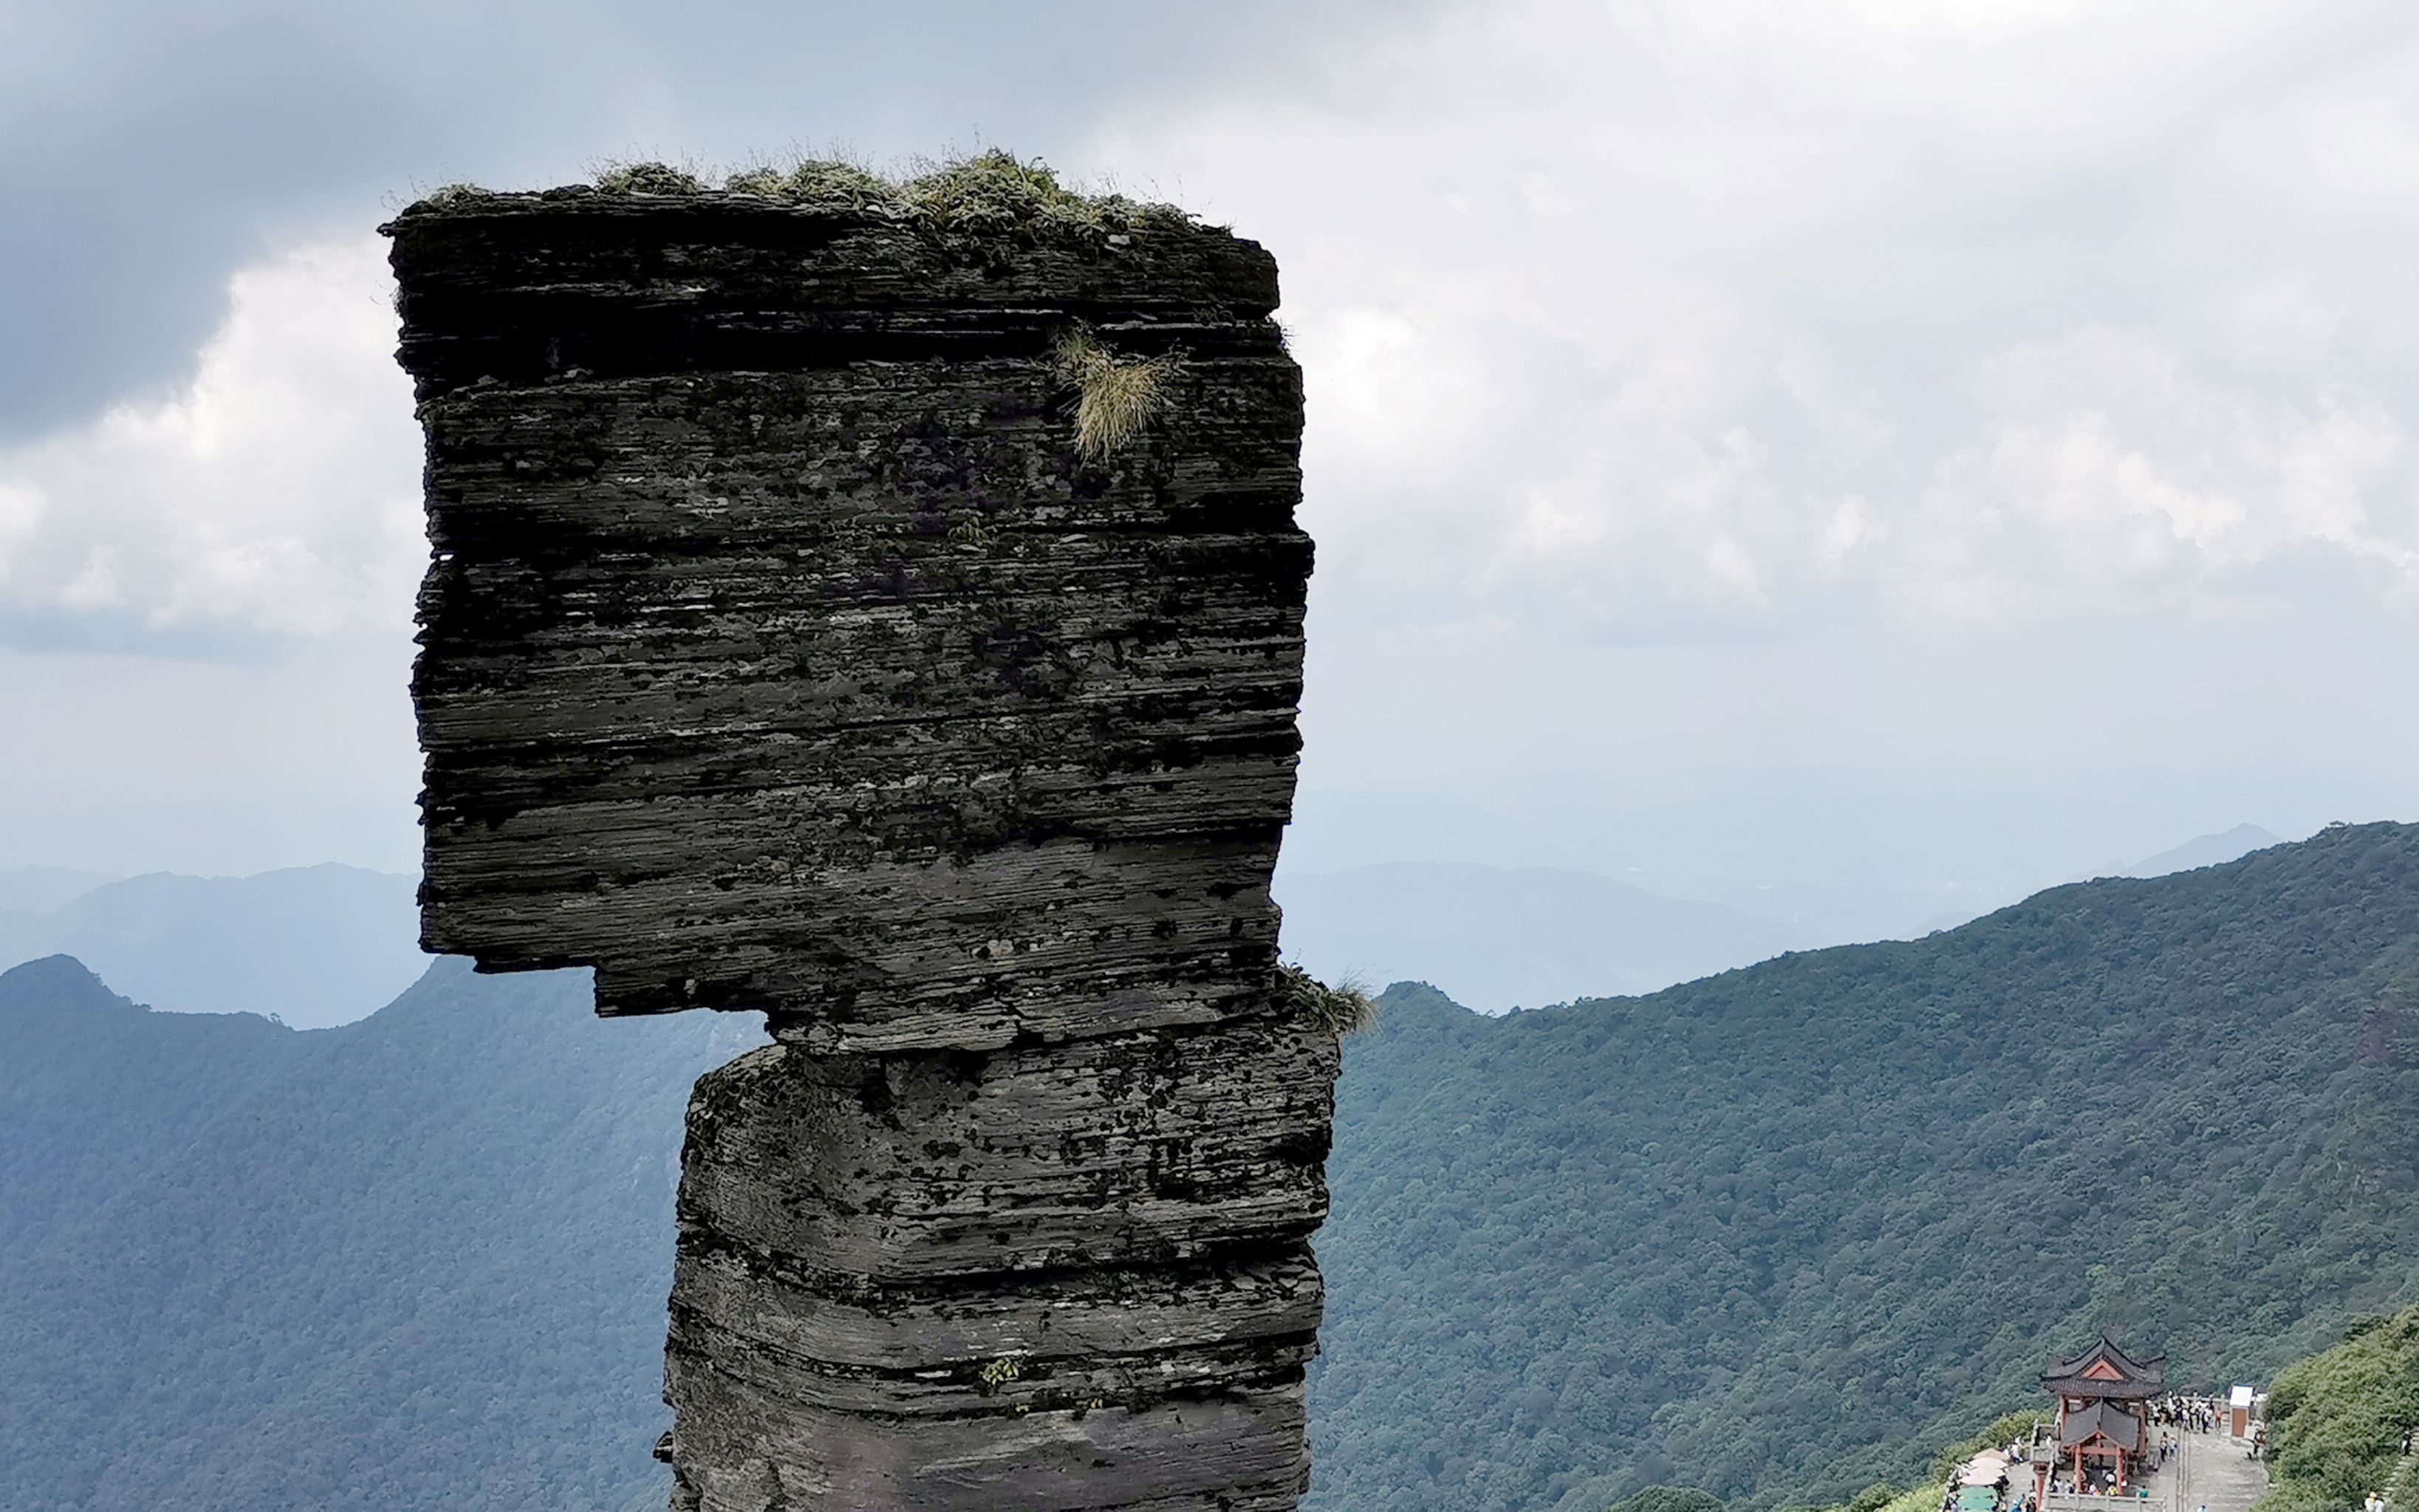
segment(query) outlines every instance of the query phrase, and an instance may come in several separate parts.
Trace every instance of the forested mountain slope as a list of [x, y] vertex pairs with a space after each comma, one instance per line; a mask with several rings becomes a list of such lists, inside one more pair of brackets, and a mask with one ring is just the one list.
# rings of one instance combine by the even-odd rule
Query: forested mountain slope
[[[2081, 883], [1928, 940], [1799, 954], [1653, 995], [1484, 1020], [1414, 986], [1393, 991], [1381, 1026], [1350, 1041], [1332, 1172], [1336, 1215], [1319, 1241], [1331, 1306], [1313, 1413], [1324, 1512], [1601, 1507], [1646, 1482], [1681, 1482], [1764, 1502], [1832, 1500], [1918, 1469], [1924, 1451], [2002, 1405], [2028, 1405], [2042, 1357], [2106, 1323], [2202, 1382], [2266, 1369], [2419, 1291], [2419, 829], [2367, 825], [2172, 878]], [[150, 1014], [118, 999], [71, 962], [49, 960], [0, 977], [0, 1507], [221, 1512], [659, 1507], [654, 1438], [680, 1116], [692, 1077], [753, 1040], [753, 1021], [703, 1015], [598, 1024], [581, 975], [476, 978], [453, 962], [363, 1023], [300, 1034], [255, 1018]]]
[[1597, 1508], [1645, 1482], [1679, 1482], [1753, 1501], [1829, 1501], [1913, 1469], [1927, 1446], [1997, 1405], [2029, 1405], [2042, 1361], [2103, 1328], [2172, 1355], [2171, 1379], [2205, 1382], [2265, 1371], [2419, 1288], [2419, 829], [2368, 825], [2174, 877], [2078, 883], [1927, 939], [1797, 954], [1656, 994], [1487, 1020], [1414, 985], [1390, 991], [1380, 1026], [1349, 1045], [1332, 1170], [1336, 1211], [1319, 1242], [1331, 1303], [1314, 1399], [1318, 1510]]
[[749, 1022], [704, 1015], [612, 1024], [593, 1019], [585, 973], [480, 979], [450, 960], [367, 1022], [303, 1034], [253, 1017], [152, 1014], [116, 998], [73, 961], [53, 957], [0, 975], [0, 1506], [100, 1512], [454, 1512], [660, 1508], [667, 1486], [647, 1453], [666, 1416], [657, 1396], [678, 1139], [689, 1083], [750, 1041]]
[[2351, 1512], [2374, 1493], [2385, 1493], [2391, 1512], [2407, 1512], [2419, 1503], [2419, 1456], [2413, 1453], [2419, 1432], [2419, 1305], [2389, 1318], [2357, 1319], [2334, 1347], [2289, 1366], [2274, 1378], [2266, 1409], [2271, 1489], [2254, 1512]]
[[31, 1246], [89, 1220], [141, 1173], [175, 1155], [203, 1134], [231, 1104], [250, 1095], [287, 1066], [305, 1040], [257, 1016], [156, 1014], [108, 993], [79, 962], [58, 955], [0, 973], [0, 1269]]

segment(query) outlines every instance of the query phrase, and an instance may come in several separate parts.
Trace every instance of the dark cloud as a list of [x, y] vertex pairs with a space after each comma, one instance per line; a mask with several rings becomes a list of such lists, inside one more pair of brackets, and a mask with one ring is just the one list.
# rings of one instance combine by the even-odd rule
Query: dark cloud
[[503, 184], [572, 177], [601, 158], [646, 153], [739, 161], [752, 152], [842, 143], [879, 160], [993, 142], [1044, 155], [1062, 155], [1109, 112], [1250, 74], [1298, 70], [1321, 44], [1405, 12], [1361, 0], [1232, 0], [1217, 7], [957, 3], [689, 6], [447, 1], [407, 8], [288, 4], [194, 7], [120, 0], [0, 23], [0, 440], [22, 439], [175, 384], [223, 315], [227, 275], [279, 239], [458, 177]]

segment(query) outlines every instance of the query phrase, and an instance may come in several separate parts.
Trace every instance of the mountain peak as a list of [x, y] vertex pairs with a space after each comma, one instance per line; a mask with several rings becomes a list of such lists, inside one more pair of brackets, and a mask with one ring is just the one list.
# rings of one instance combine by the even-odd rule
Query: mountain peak
[[2200, 836], [2126, 868], [2120, 874], [2139, 878], [2148, 878], [2231, 862], [2254, 852], [2283, 844], [2285, 840], [2258, 825], [2243, 823], [2223, 832]]
[[0, 1011], [18, 1007], [62, 1007], [84, 1010], [135, 1007], [115, 993], [83, 963], [70, 955], [61, 953], [28, 961], [0, 973]]

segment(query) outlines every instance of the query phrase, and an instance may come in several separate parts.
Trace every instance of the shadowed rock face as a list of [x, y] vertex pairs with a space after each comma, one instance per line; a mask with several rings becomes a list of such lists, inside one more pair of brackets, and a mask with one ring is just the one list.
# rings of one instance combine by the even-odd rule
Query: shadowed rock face
[[[1269, 879], [1292, 793], [1308, 541], [1296, 529], [1301, 384], [1273, 323], [1275, 269], [1257, 245], [1162, 217], [1124, 234], [1034, 223], [965, 232], [739, 194], [616, 195], [579, 190], [425, 201], [392, 224], [407, 365], [419, 384], [432, 546], [415, 690], [426, 763], [424, 941], [493, 969], [593, 964], [603, 1013], [704, 1007], [765, 1011], [777, 1042], [701, 1079], [690, 1108], [667, 1373], [677, 1508], [1290, 1508], [1307, 1479], [1302, 1383], [1321, 1305], [1306, 1239], [1321, 1219], [1335, 1042], [1280, 1006]], [[1075, 447], [1077, 390], [1053, 344], [1080, 326], [1117, 356], [1170, 356], [1163, 408], [1122, 451], [1090, 459]]]

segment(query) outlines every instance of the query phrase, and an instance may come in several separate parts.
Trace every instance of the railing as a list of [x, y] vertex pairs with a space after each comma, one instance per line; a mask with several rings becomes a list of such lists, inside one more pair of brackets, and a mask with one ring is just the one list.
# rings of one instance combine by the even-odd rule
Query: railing
[[2149, 1504], [2145, 1497], [2133, 1490], [2121, 1495], [2105, 1495], [2067, 1491], [2051, 1491], [2042, 1503], [2042, 1512], [2141, 1512]]

